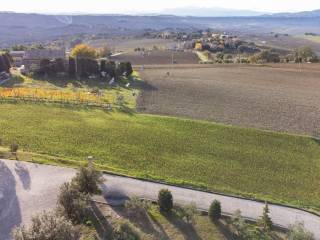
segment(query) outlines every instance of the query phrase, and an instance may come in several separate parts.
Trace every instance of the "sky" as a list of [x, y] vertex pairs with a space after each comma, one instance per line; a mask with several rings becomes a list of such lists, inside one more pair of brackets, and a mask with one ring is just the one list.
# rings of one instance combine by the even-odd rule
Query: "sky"
[[294, 12], [320, 9], [320, 0], [162, 0], [158, 1], [150, 0], [0, 0], [0, 11], [28, 12], [39, 13], [94, 13], [98, 14], [117, 13], [123, 14], [132, 13], [154, 13], [163, 11], [164, 9], [168, 9], [184, 7], [214, 7], [238, 9], [252, 10], [264, 12]]

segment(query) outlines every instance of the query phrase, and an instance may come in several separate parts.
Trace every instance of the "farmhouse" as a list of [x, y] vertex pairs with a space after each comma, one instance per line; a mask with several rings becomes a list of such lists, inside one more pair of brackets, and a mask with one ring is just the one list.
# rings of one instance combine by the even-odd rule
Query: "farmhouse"
[[203, 48], [203, 47], [201, 42], [197, 42], [195, 45], [195, 49], [198, 50], [202, 50]]
[[172, 33], [167, 31], [166, 31], [162, 33], [161, 36], [163, 39], [168, 39], [172, 37]]
[[57, 59], [65, 59], [65, 50], [63, 49], [32, 49], [34, 50], [29, 50], [25, 52], [22, 63], [25, 67], [25, 71], [29, 72], [32, 71], [38, 70], [40, 68], [40, 64], [41, 60], [46, 59], [50, 60]]
[[12, 51], [11, 50], [10, 55], [12, 58], [13, 62], [13, 66], [16, 67], [20, 67], [22, 65], [24, 54], [25, 56], [25, 51]]

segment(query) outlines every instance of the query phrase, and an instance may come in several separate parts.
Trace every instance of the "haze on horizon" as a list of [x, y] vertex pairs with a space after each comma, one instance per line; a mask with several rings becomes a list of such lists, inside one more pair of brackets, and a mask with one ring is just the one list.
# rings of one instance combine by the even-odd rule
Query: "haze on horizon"
[[26, 1], [22, 0], [11, 0], [9, 1], [3, 1], [0, 7], [0, 11], [8, 11], [30, 13], [79, 13], [102, 14], [138, 14], [157, 13], [162, 12], [167, 9], [184, 8], [188, 7], [203, 8], [220, 8], [242, 10], [246, 10], [275, 13], [280, 12], [292, 12], [309, 11], [317, 9], [320, 9], [320, 0], [307, 0], [303, 1], [293, 0], [241, 0], [243, 1], [235, 0], [164, 0], [157, 2], [146, 0], [138, 0], [134, 1], [130, 0], [121, 0], [117, 1], [103, 0], [69, 0], [65, 1], [59, 0], [30, 0]]

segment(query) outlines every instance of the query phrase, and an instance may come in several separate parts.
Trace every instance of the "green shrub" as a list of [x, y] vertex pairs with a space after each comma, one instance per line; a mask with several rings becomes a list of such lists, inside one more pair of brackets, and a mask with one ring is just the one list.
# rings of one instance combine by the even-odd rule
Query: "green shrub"
[[214, 222], [218, 221], [221, 217], [221, 203], [219, 201], [215, 200], [211, 203], [209, 210], [208, 215], [209, 213], [209, 217], [212, 222]]
[[87, 207], [88, 201], [88, 196], [80, 192], [79, 191], [77, 187], [71, 183], [64, 183], [61, 187], [59, 192], [57, 205], [58, 205], [57, 209], [60, 214], [68, 219], [69, 219], [74, 223], [84, 223], [88, 220], [90, 212], [88, 206]]
[[72, 184], [77, 187], [79, 191], [85, 194], [91, 194], [89, 195], [96, 194], [100, 194], [101, 192], [99, 185], [103, 183], [103, 180], [102, 173], [97, 171], [92, 168], [86, 168], [82, 167], [77, 173], [75, 177], [72, 180]]
[[243, 217], [241, 216], [241, 212], [242, 211], [238, 210], [232, 215], [231, 220], [231, 222], [235, 230], [235, 233], [238, 239], [249, 239], [248, 230], [248, 225], [245, 221]]
[[129, 212], [130, 213], [137, 215], [141, 215], [140, 216], [145, 214], [151, 206], [150, 202], [145, 200], [142, 200], [136, 197], [134, 197], [127, 201], [126, 200], [125, 206], [126, 208]]
[[114, 240], [139, 240], [141, 239], [140, 235], [133, 225], [126, 221], [121, 221], [123, 222], [118, 223], [118, 225], [114, 230]]
[[288, 240], [314, 240], [314, 235], [312, 233], [305, 229], [304, 224], [302, 223], [296, 223], [296, 224], [290, 227], [288, 235]]
[[191, 203], [191, 204], [186, 205], [182, 207], [176, 207], [175, 209], [177, 213], [177, 215], [187, 223], [190, 224], [194, 224], [195, 221], [194, 220], [195, 215], [198, 214], [197, 208], [195, 203]]
[[65, 218], [54, 213], [47, 213], [45, 212], [40, 215], [33, 217], [29, 229], [24, 226], [15, 228], [12, 235], [14, 240], [53, 240], [57, 239], [74, 240], [80, 240], [80, 232], [77, 228], [72, 225], [72, 223]]
[[158, 204], [160, 208], [161, 211], [166, 212], [170, 212], [172, 210], [173, 206], [173, 197], [170, 191], [166, 189], [163, 189], [159, 191], [158, 198]]

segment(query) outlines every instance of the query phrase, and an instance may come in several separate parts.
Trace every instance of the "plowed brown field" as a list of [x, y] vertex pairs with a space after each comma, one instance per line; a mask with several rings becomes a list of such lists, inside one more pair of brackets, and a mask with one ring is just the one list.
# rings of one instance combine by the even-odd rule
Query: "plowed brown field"
[[[294, 64], [290, 65], [250, 66], [249, 65], [211, 66], [213, 67], [191, 65], [179, 66], [175, 69], [161, 66], [147, 69], [141, 72], [142, 79], [147, 82], [146, 87], [138, 101], [138, 109], [143, 112], [157, 114], [200, 119], [235, 125], [304, 134], [315, 135], [320, 129], [320, 65], [313, 64], [301, 66]], [[165, 73], [170, 72], [170, 77]]]

